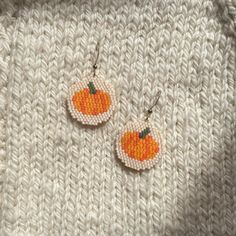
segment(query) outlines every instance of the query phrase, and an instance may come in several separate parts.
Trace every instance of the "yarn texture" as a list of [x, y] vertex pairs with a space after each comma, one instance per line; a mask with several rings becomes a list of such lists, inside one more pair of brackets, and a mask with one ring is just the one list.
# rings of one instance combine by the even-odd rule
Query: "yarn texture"
[[[139, 0], [95, 0], [91, 1], [81, 0], [25, 0], [21, 1], [1, 0], [0, 5], [0, 223], [0, 235], [116, 235], [167, 235], [236, 236], [236, 46], [236, 2], [232, 0], [154, 0], [147, 1]], [[83, 126], [70, 116], [66, 102], [70, 86], [91, 74], [97, 42], [101, 42], [96, 74], [102, 73], [105, 79], [115, 87], [117, 105], [115, 111], [106, 123], [96, 128]], [[135, 171], [128, 168], [116, 157], [115, 141], [120, 129], [129, 121], [143, 119], [146, 111], [153, 103], [159, 90], [163, 93], [150, 118], [161, 135], [164, 152], [157, 164], [149, 170]]]

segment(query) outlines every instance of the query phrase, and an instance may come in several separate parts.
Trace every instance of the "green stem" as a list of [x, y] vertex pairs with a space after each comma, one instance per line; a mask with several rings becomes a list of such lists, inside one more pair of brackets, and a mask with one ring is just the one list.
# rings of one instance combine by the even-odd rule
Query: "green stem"
[[151, 131], [149, 127], [146, 128], [139, 133], [139, 138], [140, 138], [144, 139]]
[[91, 94], [96, 94], [96, 89], [93, 82], [89, 82], [88, 85], [90, 93]]

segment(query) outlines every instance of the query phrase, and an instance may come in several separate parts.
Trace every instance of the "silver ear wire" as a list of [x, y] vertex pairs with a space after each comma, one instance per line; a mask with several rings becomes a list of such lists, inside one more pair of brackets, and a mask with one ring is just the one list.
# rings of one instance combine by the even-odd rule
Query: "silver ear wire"
[[93, 76], [95, 77], [96, 74], [97, 64], [98, 59], [99, 55], [99, 45], [100, 47], [99, 41], [96, 46], [96, 49], [95, 49], [97, 53], [93, 66]]
[[149, 121], [148, 120], [150, 117], [153, 111], [153, 109], [157, 104], [159, 100], [161, 95], [161, 91], [159, 90], [156, 96], [157, 96], [155, 101], [153, 105], [147, 110], [147, 112], [146, 116], [145, 121]]

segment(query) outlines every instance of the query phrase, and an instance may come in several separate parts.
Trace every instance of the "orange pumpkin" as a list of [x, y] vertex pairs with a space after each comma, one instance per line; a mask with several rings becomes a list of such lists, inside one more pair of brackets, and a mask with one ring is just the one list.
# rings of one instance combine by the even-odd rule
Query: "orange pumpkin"
[[88, 83], [88, 88], [85, 88], [77, 92], [73, 95], [72, 100], [74, 106], [77, 110], [86, 115], [96, 115], [107, 112], [109, 109], [111, 104], [111, 100], [110, 95], [106, 92], [101, 90], [97, 90], [94, 85], [92, 81]]
[[159, 146], [157, 143], [150, 134], [150, 130], [151, 129], [147, 128], [140, 132], [133, 131], [125, 132], [121, 139], [121, 147], [124, 152], [131, 158], [136, 160], [141, 161], [149, 160], [155, 158], [155, 157], [159, 150]]

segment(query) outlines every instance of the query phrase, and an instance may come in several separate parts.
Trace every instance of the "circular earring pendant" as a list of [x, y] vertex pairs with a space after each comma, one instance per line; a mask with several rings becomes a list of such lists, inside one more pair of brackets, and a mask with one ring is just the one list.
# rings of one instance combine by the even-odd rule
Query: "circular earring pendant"
[[150, 169], [157, 161], [160, 154], [162, 148], [161, 145], [161, 140], [160, 135], [157, 129], [153, 126], [151, 122], [147, 121], [136, 121], [127, 123], [118, 136], [116, 143], [116, 149], [118, 157], [128, 167], [138, 170]]
[[91, 76], [77, 83], [72, 85], [69, 90], [68, 103], [69, 110], [73, 118], [77, 119], [80, 122], [85, 125], [97, 125], [106, 121], [109, 119], [114, 109], [116, 101], [115, 98], [115, 92], [113, 87], [111, 84], [97, 76]]

